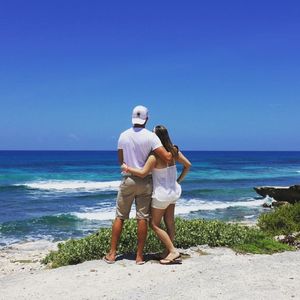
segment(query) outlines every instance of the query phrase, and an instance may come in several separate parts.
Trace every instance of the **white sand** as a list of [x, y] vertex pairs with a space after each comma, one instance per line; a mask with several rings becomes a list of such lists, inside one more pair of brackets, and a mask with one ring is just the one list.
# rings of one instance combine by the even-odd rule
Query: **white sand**
[[[198, 248], [207, 254], [197, 251], [188, 250], [192, 257], [184, 259], [182, 265], [162, 266], [157, 261], [151, 260], [142, 266], [135, 265], [135, 261], [128, 258], [118, 260], [115, 264], [109, 265], [102, 261], [90, 261], [82, 264], [50, 270], [45, 269], [36, 260], [43, 255], [49, 247], [54, 248], [56, 247], [46, 242], [24, 244], [0, 251], [0, 267], [1, 271], [0, 282], [0, 299], [6, 300], [11, 299], [129, 299], [258, 299], [300, 299], [300, 251], [283, 253], [271, 255], [237, 255], [228, 248], [210, 248], [203, 246]], [[27, 261], [21, 263], [21, 259]], [[33, 263], [27, 262], [33, 259]]]

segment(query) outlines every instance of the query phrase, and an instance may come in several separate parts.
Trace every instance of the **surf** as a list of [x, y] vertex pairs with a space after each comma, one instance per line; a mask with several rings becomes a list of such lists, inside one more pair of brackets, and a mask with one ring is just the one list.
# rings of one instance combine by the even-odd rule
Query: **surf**
[[87, 192], [102, 191], [117, 191], [120, 185], [120, 181], [95, 181], [73, 180], [47, 180], [43, 181], [38, 181], [28, 182], [16, 184], [13, 186], [21, 186], [29, 189], [60, 192], [70, 192], [83, 191]]

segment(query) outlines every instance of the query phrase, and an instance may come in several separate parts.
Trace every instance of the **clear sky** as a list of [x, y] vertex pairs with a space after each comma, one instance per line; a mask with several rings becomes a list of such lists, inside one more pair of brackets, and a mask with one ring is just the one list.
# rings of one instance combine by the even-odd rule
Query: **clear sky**
[[131, 109], [141, 103], [150, 109], [149, 129], [158, 123], [168, 127], [174, 143], [187, 150], [300, 150], [300, 2], [295, 0], [211, 1], [81, 1], [72, 0], [0, 1], [0, 149], [115, 150], [119, 133], [131, 126]]

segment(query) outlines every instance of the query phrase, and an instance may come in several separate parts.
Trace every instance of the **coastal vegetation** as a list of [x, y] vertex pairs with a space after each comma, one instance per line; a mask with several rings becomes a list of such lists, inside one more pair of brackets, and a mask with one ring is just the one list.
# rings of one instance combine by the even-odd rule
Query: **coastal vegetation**
[[[259, 217], [258, 226], [246, 226], [234, 223], [228, 223], [216, 220], [205, 220], [201, 219], [187, 220], [180, 218], [176, 218], [176, 237], [174, 243], [177, 248], [187, 248], [206, 244], [212, 247], [224, 246], [229, 247], [238, 252], [243, 253], [269, 254], [293, 249], [293, 247], [279, 242], [274, 239], [274, 235], [279, 234], [286, 234], [300, 230], [300, 204], [294, 204], [277, 208], [269, 213], [263, 214]], [[89, 260], [100, 259], [107, 253], [110, 244], [111, 228], [101, 228], [98, 232], [77, 240], [72, 239], [58, 245], [58, 251], [52, 251], [42, 262], [54, 268], [66, 265], [77, 264]], [[135, 220], [131, 219], [125, 222], [119, 245], [119, 253], [131, 253], [135, 252], [136, 244], [137, 229]], [[154, 253], [162, 251], [163, 247], [152, 230], [149, 230], [147, 241], [145, 248], [145, 253]]]
[[277, 208], [270, 213], [263, 214], [259, 217], [258, 224], [259, 228], [263, 231], [273, 236], [278, 235], [282, 235], [282, 234], [286, 235], [290, 234], [294, 232], [300, 232], [300, 204], [299, 202], [293, 205], [284, 205]]

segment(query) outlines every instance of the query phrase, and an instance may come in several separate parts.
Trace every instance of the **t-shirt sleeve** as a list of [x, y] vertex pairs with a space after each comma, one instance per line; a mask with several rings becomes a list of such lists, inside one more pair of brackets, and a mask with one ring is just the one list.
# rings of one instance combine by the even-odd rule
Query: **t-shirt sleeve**
[[151, 145], [152, 151], [162, 146], [162, 144], [160, 140], [157, 135], [153, 133], [152, 136], [151, 141]]
[[121, 149], [123, 149], [124, 145], [124, 134], [121, 134], [118, 140], [118, 150]]

